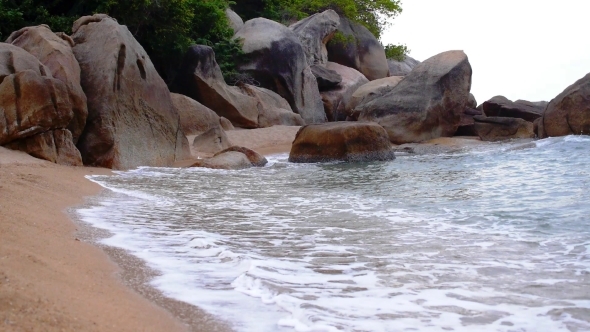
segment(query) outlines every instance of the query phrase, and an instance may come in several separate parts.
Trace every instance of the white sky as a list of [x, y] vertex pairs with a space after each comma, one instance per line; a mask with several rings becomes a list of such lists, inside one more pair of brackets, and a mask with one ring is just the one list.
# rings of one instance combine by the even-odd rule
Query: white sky
[[402, 0], [403, 13], [393, 20], [393, 26], [384, 33], [381, 39], [384, 44], [406, 44], [410, 50], [410, 56], [421, 61], [441, 52], [449, 50], [465, 50], [473, 69], [472, 90], [479, 104], [496, 95], [503, 95], [512, 100], [521, 99], [532, 101], [545, 100], [549, 101], [574, 82], [590, 72], [590, 0]]

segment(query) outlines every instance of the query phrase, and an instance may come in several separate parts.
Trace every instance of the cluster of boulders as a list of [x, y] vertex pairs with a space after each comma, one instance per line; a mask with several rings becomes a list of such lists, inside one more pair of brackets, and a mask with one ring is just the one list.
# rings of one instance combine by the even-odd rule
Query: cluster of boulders
[[261, 165], [251, 160], [252, 153], [230, 145], [224, 132], [235, 128], [262, 128], [277, 125], [303, 126], [294, 143], [289, 160], [300, 161], [392, 159], [391, 144], [415, 143], [437, 138], [460, 135], [479, 136], [483, 141], [590, 133], [590, 76], [584, 77], [550, 102], [511, 101], [499, 95], [478, 106], [474, 96], [470, 93], [472, 70], [465, 52], [449, 51], [434, 56], [421, 63], [409, 57], [401, 61], [387, 59], [382, 45], [366, 28], [329, 10], [311, 16], [287, 26], [260, 17], [244, 22], [230, 9], [226, 13], [235, 33], [234, 38], [241, 43], [244, 55], [237, 68], [247, 79], [232, 86], [226, 83], [211, 46], [193, 45], [186, 53], [170, 89], [158, 74], [145, 51], [126, 27], [104, 14], [82, 17], [74, 23], [71, 36], [53, 32], [45, 25], [24, 28], [13, 33], [0, 48], [0, 145], [58, 163], [125, 169], [141, 166], [168, 166], [191, 155], [187, 136], [196, 135], [191, 148], [216, 155], [211, 160], [199, 161], [196, 166], [236, 168]]

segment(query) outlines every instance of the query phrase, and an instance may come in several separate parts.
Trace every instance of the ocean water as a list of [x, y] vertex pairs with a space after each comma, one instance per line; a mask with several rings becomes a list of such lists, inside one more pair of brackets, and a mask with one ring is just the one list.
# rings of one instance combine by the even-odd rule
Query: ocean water
[[286, 155], [271, 156], [267, 167], [237, 171], [199, 169], [141, 168], [108, 176], [89, 177], [109, 190], [90, 206], [77, 210], [78, 215], [93, 226], [110, 231], [114, 236], [101, 241], [107, 245], [121, 248], [142, 259], [159, 274], [150, 283], [169, 297], [194, 304], [230, 323], [236, 331], [590, 331], [590, 137], [572, 136], [540, 140], [526, 146], [516, 142], [484, 144], [476, 148], [452, 153], [401, 156], [390, 162], [361, 163], [289, 164]]

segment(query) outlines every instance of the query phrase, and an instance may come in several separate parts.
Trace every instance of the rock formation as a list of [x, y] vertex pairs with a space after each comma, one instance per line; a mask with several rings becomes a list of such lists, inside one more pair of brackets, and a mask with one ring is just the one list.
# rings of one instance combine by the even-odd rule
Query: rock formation
[[209, 108], [190, 98], [180, 94], [171, 93], [172, 101], [178, 112], [180, 117], [180, 126], [185, 136], [202, 133], [212, 128], [215, 128], [221, 126], [221, 120], [219, 116]]
[[448, 51], [430, 58], [419, 65], [390, 91], [382, 96], [357, 106], [355, 112], [360, 112], [359, 121], [373, 121], [378, 123], [386, 129], [392, 142], [396, 144], [419, 142], [440, 137], [449, 137], [455, 134], [460, 123], [461, 115], [467, 104], [470, 91], [472, 70], [467, 57], [462, 51]]
[[189, 156], [188, 143], [179, 125], [179, 116], [172, 102], [168, 88], [156, 71], [147, 54], [135, 39], [126, 26], [119, 25], [117, 21], [103, 14], [79, 18], [73, 25], [74, 54], [80, 65], [81, 71], [81, 85], [87, 96], [89, 116], [86, 127], [77, 144], [85, 164], [116, 169], [127, 169], [139, 166], [169, 166], [176, 160]]
[[227, 8], [225, 12], [227, 18], [230, 26], [234, 32], [235, 33], [240, 30], [244, 23], [240, 16], [235, 12], [231, 9]]
[[401, 76], [392, 76], [384, 78], [371, 81], [359, 87], [352, 95], [348, 103], [346, 113], [352, 115], [354, 119], [358, 118], [358, 113], [355, 117], [353, 114], [354, 109], [361, 103], [367, 103], [372, 100], [378, 98], [383, 95], [392, 90], [405, 77]]
[[342, 77], [342, 82], [337, 87], [321, 92], [322, 99], [327, 117], [329, 121], [344, 121], [350, 115], [347, 113], [348, 105], [354, 92], [360, 87], [369, 82], [366, 77], [355, 69], [343, 66], [332, 62], [328, 62], [326, 68], [335, 72]]
[[493, 141], [518, 138], [534, 138], [533, 123], [519, 118], [501, 117], [492, 117], [474, 116], [475, 124], [475, 130], [482, 141]]
[[496, 96], [483, 103], [483, 110], [487, 116], [494, 117], [507, 117], [520, 118], [530, 122], [534, 122], [538, 118], [542, 116], [544, 109], [542, 106], [538, 106], [531, 102], [520, 100], [516, 102], [512, 102], [512, 101], [503, 96]]
[[260, 86], [274, 91], [287, 100], [293, 111], [301, 115], [306, 123], [318, 123], [325, 122], [326, 118], [323, 108], [316, 79], [312, 73], [306, 59], [305, 52], [297, 36], [293, 31], [279, 23], [262, 18], [256, 18], [246, 22], [234, 37], [241, 40], [246, 59], [237, 66], [240, 71], [248, 74], [260, 84]]
[[210, 129], [207, 131], [195, 137], [192, 144], [193, 149], [199, 152], [212, 153], [216, 153], [224, 150], [230, 147], [231, 145], [227, 136], [225, 132], [222, 128], [218, 126]]
[[334, 122], [322, 124], [312, 124], [301, 128], [297, 134], [292, 146], [289, 157], [289, 162], [308, 163], [334, 161], [341, 161], [354, 162], [380, 160], [391, 160], [395, 159], [394, 153], [391, 147], [386, 131], [380, 126], [374, 123], [346, 122]]
[[298, 126], [305, 125], [305, 122], [299, 114], [294, 113], [286, 100], [276, 93], [270, 90], [246, 84], [239, 87], [243, 93], [256, 99], [258, 111], [258, 126], [261, 128], [277, 125]]
[[363, 74], [367, 79], [372, 80], [383, 78], [389, 76], [389, 68], [384, 49], [381, 44], [370, 31], [360, 24], [355, 23], [344, 17], [340, 17], [340, 25], [337, 31], [341, 33], [341, 38], [334, 38], [327, 44], [328, 60], [357, 70]]
[[334, 10], [326, 10], [325, 12], [314, 14], [288, 27], [296, 33], [303, 47], [309, 65], [325, 65], [328, 61], [328, 53], [325, 45], [332, 39], [336, 30], [340, 24], [340, 18]]
[[399, 61], [392, 59], [387, 60], [388, 63], [389, 73], [390, 76], [405, 76], [409, 74], [420, 62], [406, 55], [403, 61]]

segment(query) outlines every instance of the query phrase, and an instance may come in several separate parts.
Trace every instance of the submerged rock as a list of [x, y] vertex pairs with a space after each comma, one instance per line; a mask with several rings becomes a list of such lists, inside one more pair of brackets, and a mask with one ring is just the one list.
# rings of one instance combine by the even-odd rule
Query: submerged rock
[[214, 157], [205, 159], [201, 159], [196, 162], [189, 167], [201, 167], [215, 169], [219, 169], [236, 170], [249, 168], [253, 167], [246, 155], [240, 152], [234, 151], [227, 151]]
[[254, 167], [261, 167], [265, 166], [268, 162], [266, 158], [255, 151], [245, 147], [237, 146], [233, 146], [215, 154], [214, 157], [230, 151], [233, 151], [243, 153]]
[[380, 126], [374, 123], [344, 122], [331, 122], [333, 123], [307, 125], [299, 130], [293, 143], [289, 157], [289, 162], [304, 163], [309, 163], [335, 161], [340, 161], [355, 162], [381, 160], [383, 161], [395, 159], [394, 153], [391, 147], [386, 131]]

